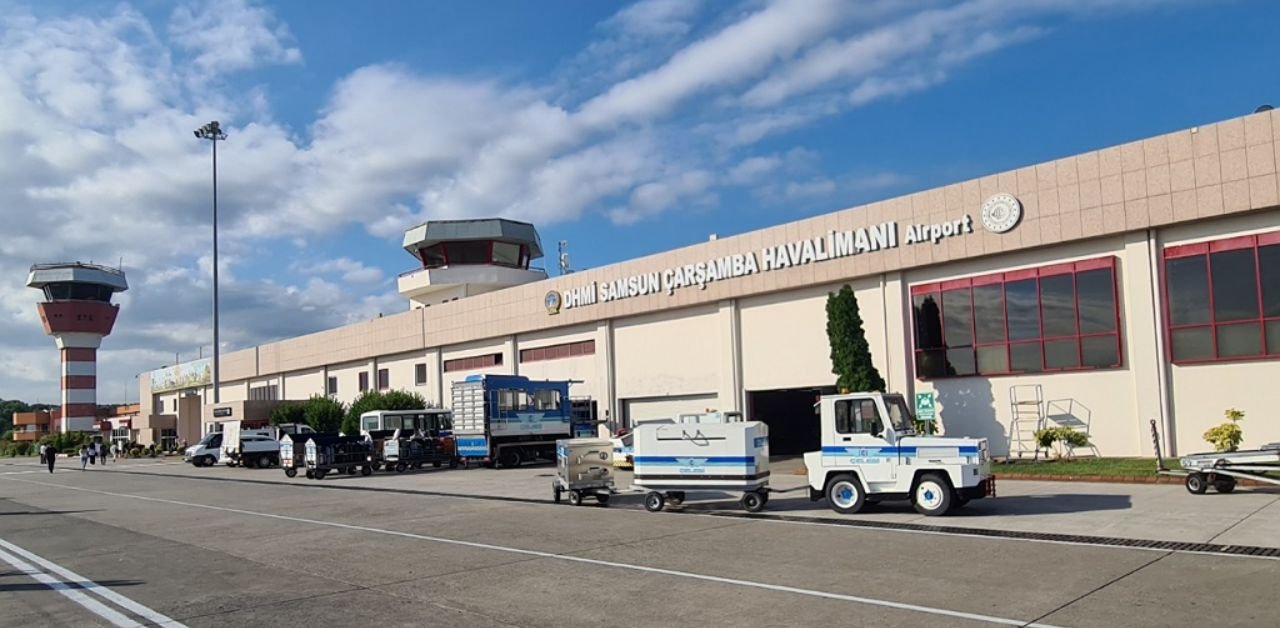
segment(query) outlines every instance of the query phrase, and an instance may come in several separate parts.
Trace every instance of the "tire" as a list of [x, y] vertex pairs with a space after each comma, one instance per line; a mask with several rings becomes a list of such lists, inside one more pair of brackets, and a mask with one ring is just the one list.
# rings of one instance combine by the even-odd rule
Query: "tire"
[[501, 468], [514, 468], [519, 466], [522, 460], [519, 450], [512, 448], [508, 448], [499, 455], [498, 466]]
[[273, 461], [269, 455], [263, 455], [258, 458], [257, 462], [258, 468], [269, 468], [273, 465]]
[[765, 499], [762, 493], [756, 492], [748, 492], [743, 495], [740, 501], [743, 508], [748, 512], [754, 513], [759, 512], [764, 508]]
[[865, 491], [856, 477], [849, 474], [843, 474], [832, 477], [828, 482], [825, 493], [830, 507], [836, 512], [843, 514], [854, 514], [860, 511], [866, 503], [866, 496]]
[[674, 506], [678, 506], [682, 504], [686, 497], [685, 493], [682, 491], [678, 491], [674, 492], [667, 493], [667, 502]]
[[1194, 472], [1188, 475], [1185, 480], [1185, 486], [1188, 491], [1193, 494], [1200, 495], [1204, 494], [1207, 490], [1208, 484], [1207, 480], [1202, 473]]
[[644, 503], [645, 509], [651, 512], [658, 512], [662, 510], [666, 501], [663, 494], [655, 491], [646, 494]]
[[209, 467], [216, 465], [216, 460], [211, 456], [204, 456], [203, 458], [204, 462], [202, 466]]
[[1234, 477], [1226, 476], [1224, 477], [1220, 477], [1214, 480], [1213, 485], [1215, 489], [1218, 493], [1227, 494], [1232, 493], [1235, 489], [1237, 485], [1237, 481]]
[[327, 473], [327, 470], [315, 470], [313, 474], [312, 478], [316, 480], [323, 480]]
[[580, 506], [583, 499], [581, 491], [570, 491], [568, 494], [568, 500], [571, 505], [576, 506]]
[[294, 468], [288, 468], [284, 470], [286, 477], [290, 478], [294, 478], [297, 474], [297, 470]]
[[395, 466], [395, 471], [398, 473], [402, 473], [406, 471], [408, 467], [407, 463], [400, 461]]
[[948, 481], [941, 475], [934, 473], [922, 475], [912, 492], [912, 503], [918, 513], [928, 516], [942, 516], [949, 512], [954, 502], [954, 493]]
[[610, 497], [610, 493], [601, 492], [594, 494], [599, 504], [606, 505], [609, 503]]
[[308, 479], [314, 479], [314, 471], [309, 469], [305, 472], [305, 477]]
[[361, 475], [366, 477], [372, 474], [373, 471], [371, 466], [367, 465], [362, 466], [360, 471]]
[[347, 467], [346, 470], [347, 475], [355, 475], [357, 471], [356, 472], [356, 467], [352, 466], [351, 467]]

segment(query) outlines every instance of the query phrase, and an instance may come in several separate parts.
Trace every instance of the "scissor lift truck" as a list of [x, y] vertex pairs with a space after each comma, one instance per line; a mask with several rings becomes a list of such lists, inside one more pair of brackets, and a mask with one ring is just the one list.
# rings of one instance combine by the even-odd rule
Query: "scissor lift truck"
[[918, 512], [928, 516], [941, 516], [972, 500], [995, 495], [995, 481], [991, 471], [988, 440], [979, 438], [919, 436], [914, 433], [910, 408], [902, 395], [871, 392], [823, 396], [819, 401], [822, 443], [821, 450], [805, 453], [810, 497], [813, 502], [825, 498], [834, 511], [844, 514], [858, 513], [866, 503], [894, 500], [909, 500]]

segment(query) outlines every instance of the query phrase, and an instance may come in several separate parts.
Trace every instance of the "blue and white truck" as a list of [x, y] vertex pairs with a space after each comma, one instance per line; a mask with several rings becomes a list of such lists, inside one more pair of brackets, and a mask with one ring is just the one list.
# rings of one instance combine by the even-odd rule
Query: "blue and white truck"
[[451, 409], [453, 413], [453, 431], [458, 456], [464, 463], [479, 462], [490, 466], [515, 467], [525, 462], [556, 460], [556, 440], [561, 439], [596, 437], [598, 428], [588, 400], [569, 398], [570, 380], [540, 381], [514, 375], [472, 375], [461, 381], [455, 382], [451, 389]]

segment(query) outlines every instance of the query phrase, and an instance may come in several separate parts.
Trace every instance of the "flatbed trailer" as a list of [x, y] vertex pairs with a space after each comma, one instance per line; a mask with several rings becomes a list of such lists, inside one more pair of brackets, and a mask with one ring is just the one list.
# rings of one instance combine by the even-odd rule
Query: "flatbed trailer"
[[1169, 469], [1163, 465], [1155, 419], [1151, 423], [1158, 464], [1157, 474], [1183, 478], [1185, 487], [1191, 494], [1205, 494], [1211, 485], [1218, 493], [1230, 493], [1235, 490], [1238, 480], [1245, 479], [1272, 485], [1280, 486], [1280, 443], [1270, 443], [1259, 449], [1230, 452], [1215, 452], [1185, 455], [1179, 458], [1180, 470]]

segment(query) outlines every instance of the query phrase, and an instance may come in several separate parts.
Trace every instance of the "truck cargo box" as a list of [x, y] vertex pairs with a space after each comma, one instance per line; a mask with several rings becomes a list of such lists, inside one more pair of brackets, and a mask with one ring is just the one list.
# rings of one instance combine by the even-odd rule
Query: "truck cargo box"
[[761, 421], [729, 423], [665, 424], [643, 425], [636, 427], [634, 441], [634, 486], [650, 490], [696, 490], [755, 491], [767, 485], [769, 476], [768, 427]]

